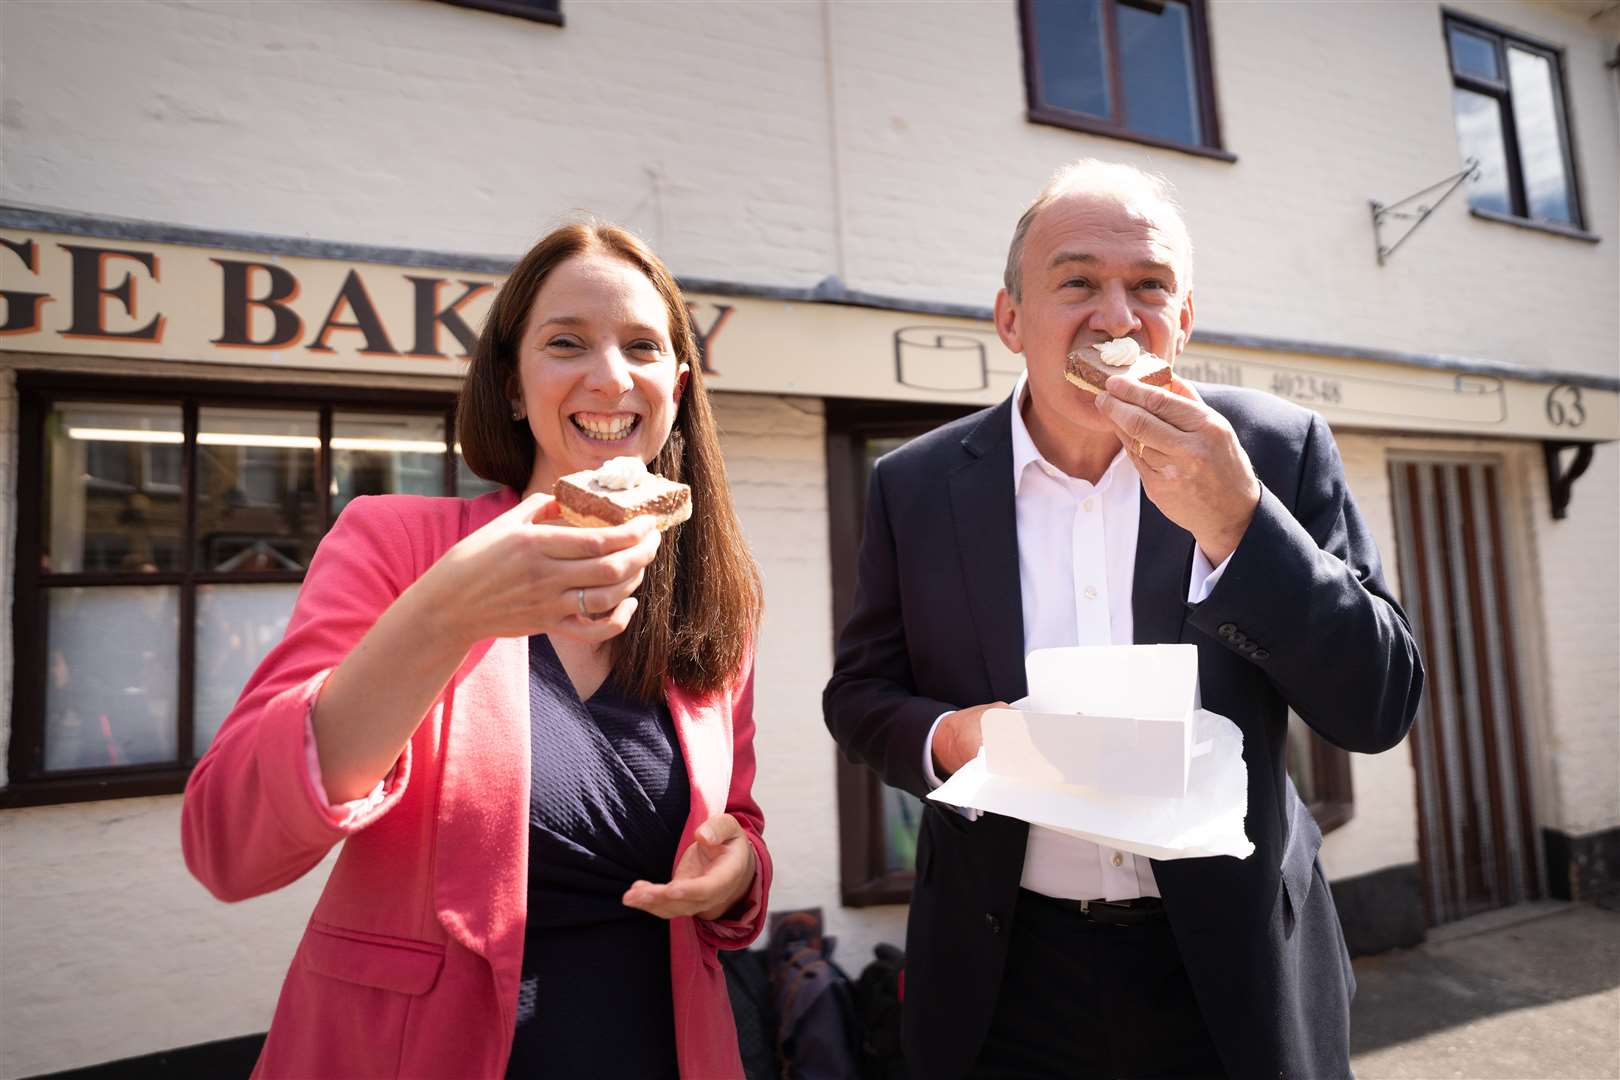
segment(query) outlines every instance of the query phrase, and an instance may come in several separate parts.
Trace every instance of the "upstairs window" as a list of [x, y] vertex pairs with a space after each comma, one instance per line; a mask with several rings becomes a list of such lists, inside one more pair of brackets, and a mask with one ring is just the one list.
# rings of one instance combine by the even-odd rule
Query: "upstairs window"
[[1582, 221], [1574, 177], [1572, 145], [1568, 128], [1560, 50], [1511, 33], [1448, 14], [1442, 19], [1453, 82], [1453, 107], [1460, 152], [1479, 161], [1479, 175], [1466, 186], [1470, 207], [1484, 216], [1492, 215], [1581, 229]]
[[1119, 138], [1230, 159], [1221, 148], [1216, 115], [1204, 0], [1020, 0], [1029, 120]]

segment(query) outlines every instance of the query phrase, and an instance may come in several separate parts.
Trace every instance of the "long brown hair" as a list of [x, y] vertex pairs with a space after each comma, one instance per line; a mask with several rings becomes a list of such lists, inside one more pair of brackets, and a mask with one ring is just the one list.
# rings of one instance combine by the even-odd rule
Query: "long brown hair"
[[640, 239], [616, 225], [568, 224], [549, 233], [523, 257], [505, 281], [484, 324], [457, 405], [457, 432], [468, 467], [482, 478], [522, 491], [531, 479], [537, 448], [526, 422], [510, 420], [509, 389], [515, 379], [521, 338], [532, 304], [546, 276], [565, 260], [590, 251], [605, 251], [625, 260], [645, 275], [665, 300], [676, 364], [687, 363], [690, 375], [670, 436], [649, 466], [652, 472], [692, 487], [692, 519], [668, 530], [635, 595], [640, 604], [626, 631], [611, 641], [611, 666], [622, 687], [649, 702], [661, 696], [666, 675], [688, 693], [719, 691], [738, 675], [754, 639], [762, 607], [763, 583], [734, 511], [697, 344], [683, 296], [668, 269]]

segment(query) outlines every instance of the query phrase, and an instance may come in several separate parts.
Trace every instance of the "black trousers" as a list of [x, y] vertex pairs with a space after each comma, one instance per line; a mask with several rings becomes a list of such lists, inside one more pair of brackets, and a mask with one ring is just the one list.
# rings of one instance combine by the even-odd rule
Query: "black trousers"
[[1008, 958], [989, 1034], [970, 1075], [975, 1080], [1027, 1080], [1215, 1078], [1225, 1075], [1196, 1001], [1167, 920], [1132, 926], [1102, 925], [1030, 891], [1021, 891], [1011, 927]]

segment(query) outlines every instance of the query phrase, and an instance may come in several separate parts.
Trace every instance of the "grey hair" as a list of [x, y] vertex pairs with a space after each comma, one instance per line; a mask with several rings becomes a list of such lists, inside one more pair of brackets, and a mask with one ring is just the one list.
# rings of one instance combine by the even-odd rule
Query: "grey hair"
[[1167, 211], [1162, 224], [1172, 233], [1182, 252], [1185, 262], [1183, 280], [1179, 283], [1184, 293], [1191, 285], [1193, 259], [1191, 238], [1172, 185], [1160, 174], [1150, 173], [1128, 164], [1084, 158], [1061, 167], [1023, 213], [1017, 223], [1009, 246], [1004, 273], [1004, 285], [1013, 300], [1022, 300], [1021, 260], [1027, 235], [1035, 219], [1043, 209], [1064, 196], [1077, 192], [1108, 194], [1145, 201]]

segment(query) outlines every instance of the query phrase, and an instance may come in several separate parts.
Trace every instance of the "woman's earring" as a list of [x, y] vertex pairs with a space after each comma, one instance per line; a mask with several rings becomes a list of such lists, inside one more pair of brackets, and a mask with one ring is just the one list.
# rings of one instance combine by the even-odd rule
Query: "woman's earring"
[[516, 399], [511, 402], [512, 410], [512, 420], [517, 421], [524, 419], [524, 412], [521, 405]]

